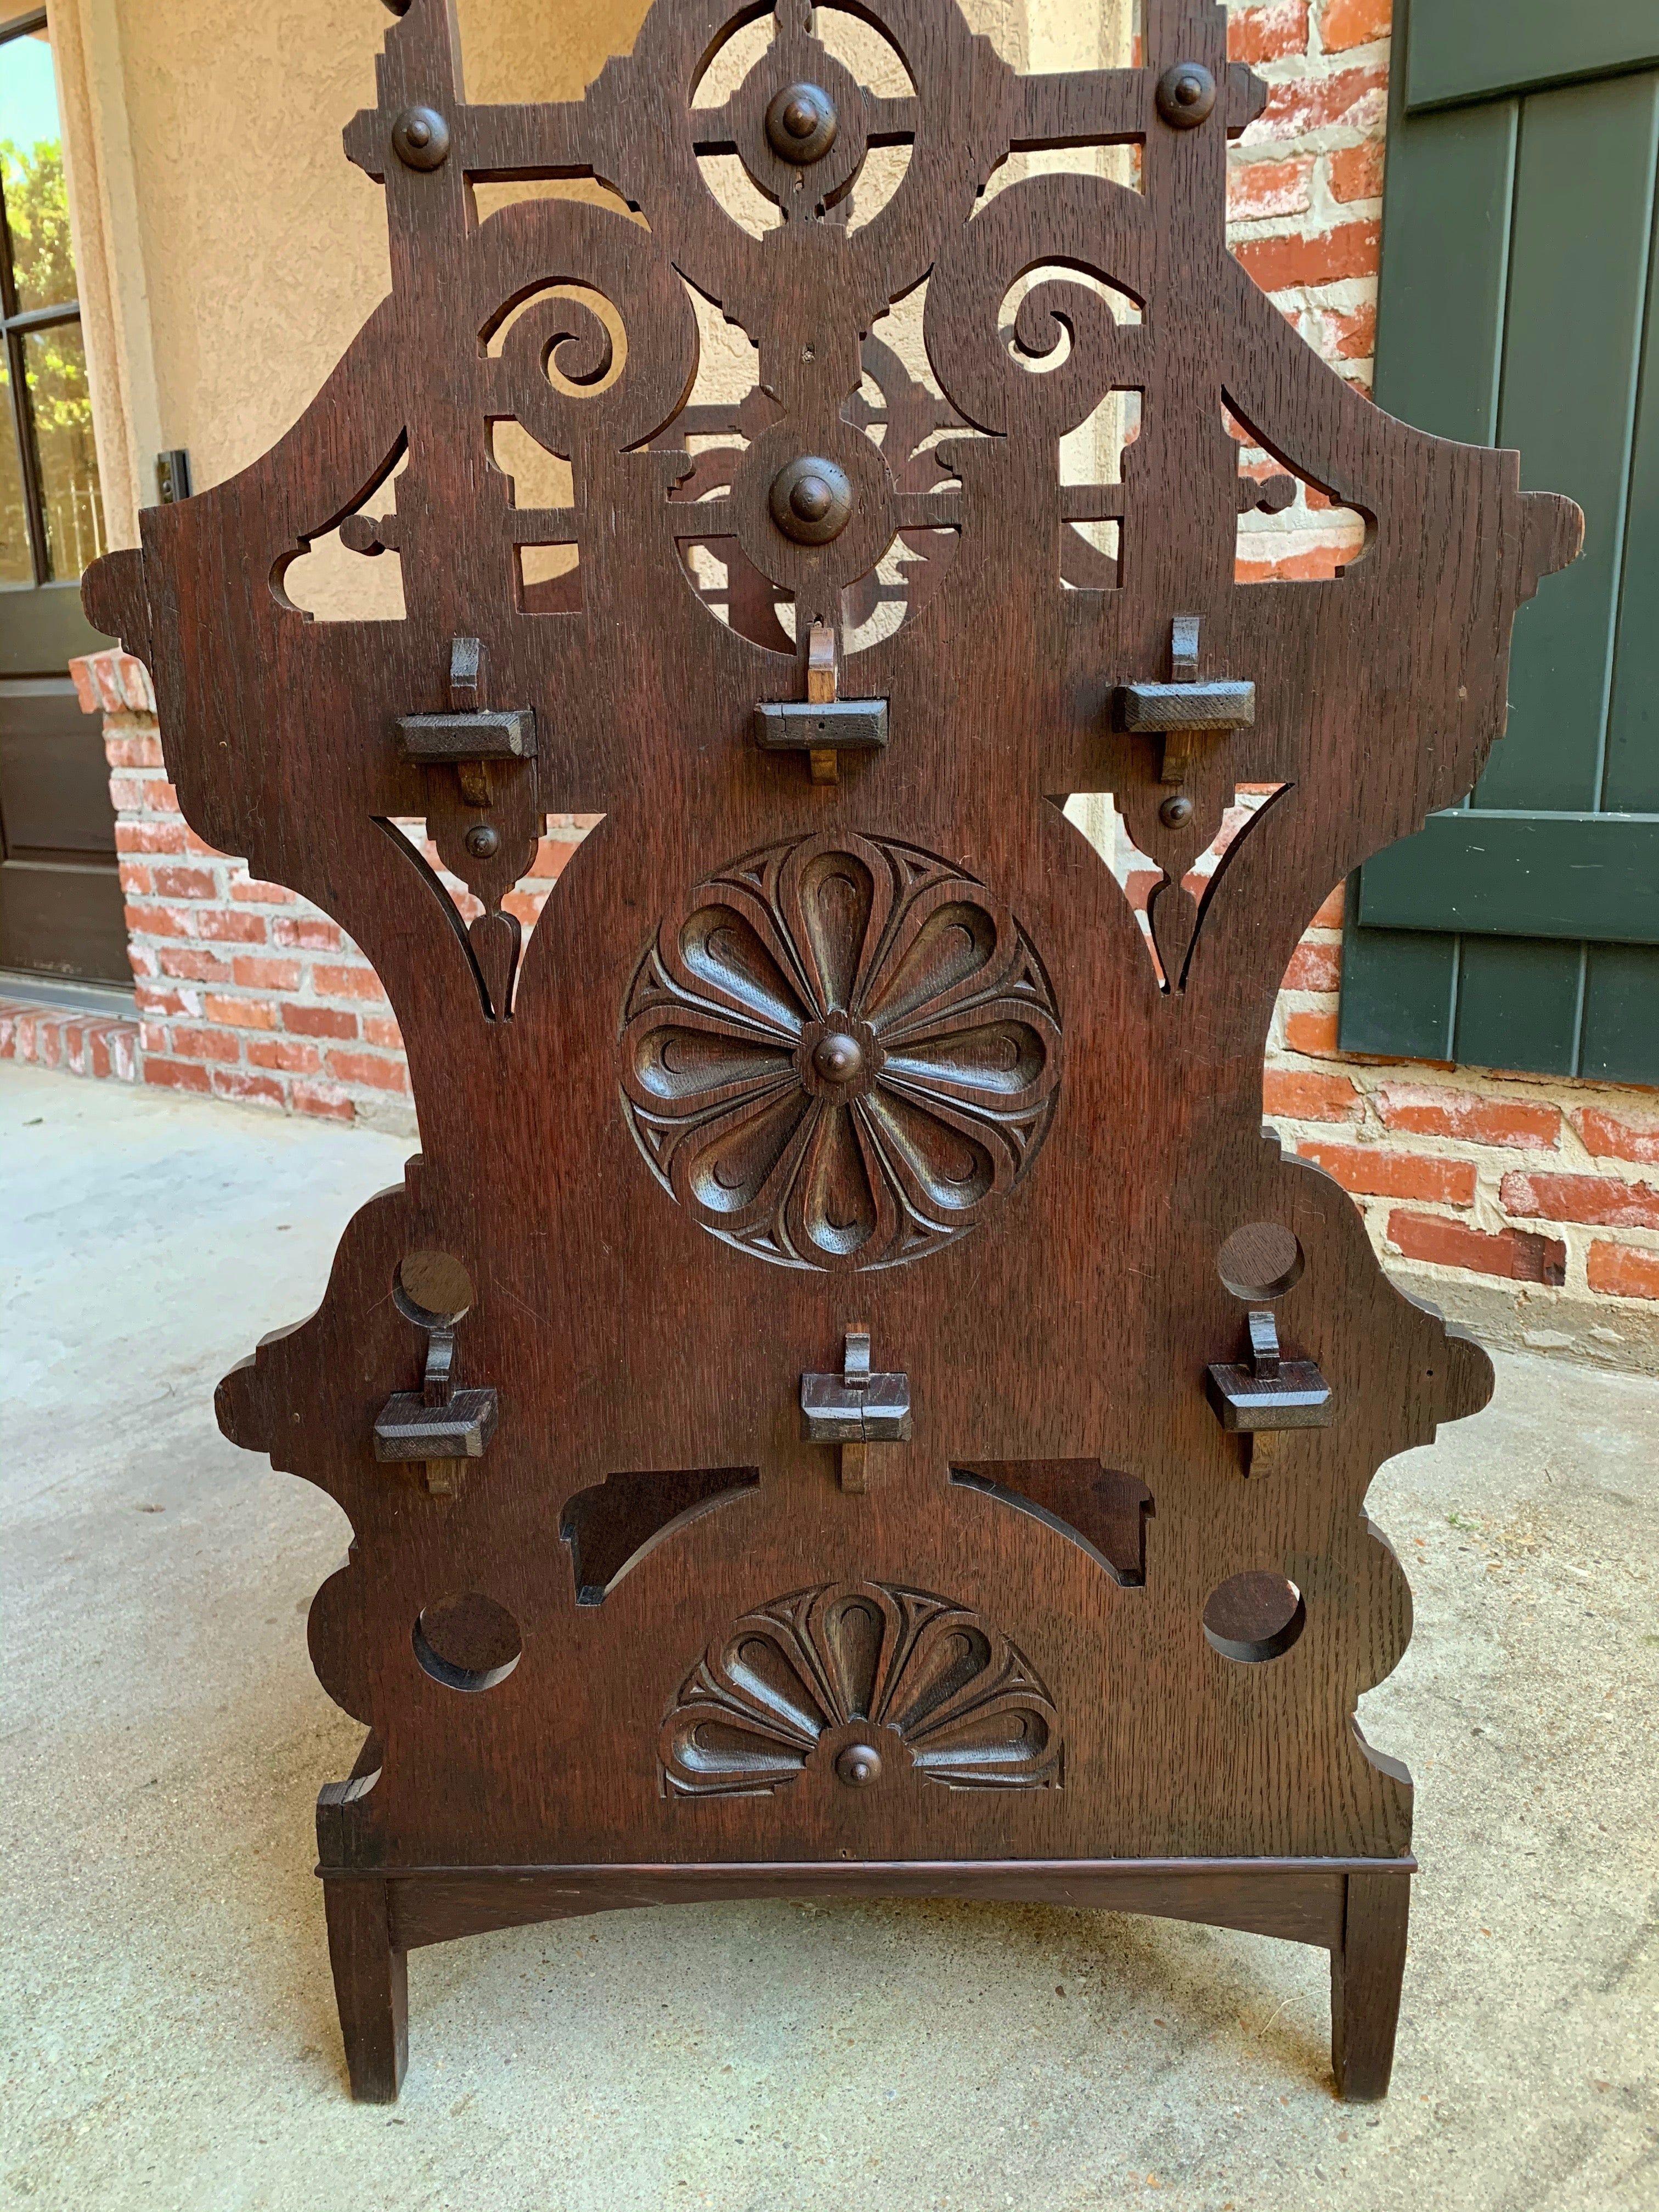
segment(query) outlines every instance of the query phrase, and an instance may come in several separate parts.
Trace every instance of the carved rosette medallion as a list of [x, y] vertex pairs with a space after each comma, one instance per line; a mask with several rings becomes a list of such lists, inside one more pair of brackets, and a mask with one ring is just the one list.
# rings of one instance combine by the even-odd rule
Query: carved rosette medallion
[[622, 1080], [627, 1113], [642, 1152], [665, 1188], [715, 1235], [770, 1261], [797, 1267], [862, 1269], [912, 1259], [968, 1231], [1029, 1171], [1051, 1118], [1060, 1066], [1060, 1030], [1051, 989], [1036, 954], [1014, 918], [957, 866], [896, 842], [839, 832], [767, 849], [702, 884], [665, 919], [634, 979], [623, 1018]]
[[686, 1677], [664, 1721], [658, 1749], [665, 1793], [696, 1797], [771, 1794], [797, 1780], [827, 1739], [825, 1768], [848, 1786], [868, 1786], [908, 1764], [927, 1780], [955, 1789], [1043, 1789], [1060, 1783], [1064, 1747], [1054, 1702], [1027, 1659], [1005, 1634], [975, 1611], [943, 1597], [889, 1584], [863, 1581], [831, 1584], [778, 1598], [743, 1616]]

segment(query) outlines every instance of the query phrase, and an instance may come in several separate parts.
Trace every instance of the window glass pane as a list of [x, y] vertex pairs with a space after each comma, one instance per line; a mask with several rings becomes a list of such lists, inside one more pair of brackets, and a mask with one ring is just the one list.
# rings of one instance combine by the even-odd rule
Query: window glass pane
[[0, 161], [19, 306], [24, 311], [73, 300], [76, 294], [63, 164], [62, 133], [47, 31], [41, 29], [14, 38], [0, 46]]
[[46, 526], [48, 574], [55, 580], [74, 580], [105, 549], [104, 524], [95, 456], [82, 333], [77, 322], [27, 333], [24, 339], [27, 374]]
[[0, 586], [33, 585], [34, 579], [29, 545], [22, 477], [16, 447], [8, 361], [3, 347], [0, 347]]

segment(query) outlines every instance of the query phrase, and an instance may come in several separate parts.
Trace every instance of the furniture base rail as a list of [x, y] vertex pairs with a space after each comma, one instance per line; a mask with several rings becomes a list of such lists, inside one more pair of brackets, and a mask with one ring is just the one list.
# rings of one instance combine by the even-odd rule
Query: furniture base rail
[[848, 1863], [839, 1862], [414, 1867], [367, 1869], [321, 1865], [338, 2007], [353, 2095], [362, 2102], [395, 2101], [407, 2063], [406, 1953], [475, 1934], [602, 1911], [757, 1899], [951, 1898], [1131, 1912], [1239, 1929], [1326, 1948], [1331, 1954], [1333, 2069], [1337, 2095], [1352, 2102], [1381, 2100], [1389, 2087], [1403, 1975], [1413, 1858], [1397, 1859], [1265, 1858]]

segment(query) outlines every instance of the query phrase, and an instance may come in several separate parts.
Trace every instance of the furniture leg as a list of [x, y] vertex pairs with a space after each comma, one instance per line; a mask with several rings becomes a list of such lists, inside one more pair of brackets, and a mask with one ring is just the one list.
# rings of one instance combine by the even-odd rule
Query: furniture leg
[[1386, 2096], [1391, 2074], [1407, 1942], [1410, 1881], [1405, 1874], [1350, 1874], [1347, 1877], [1342, 1938], [1331, 1953], [1332, 2058], [1338, 2096], [1348, 2101], [1376, 2101]]
[[368, 1878], [324, 1879], [330, 1951], [340, 2021], [352, 2094], [358, 2102], [390, 2103], [397, 2100], [407, 2060], [407, 1978], [405, 1954], [392, 1940], [387, 1885]]

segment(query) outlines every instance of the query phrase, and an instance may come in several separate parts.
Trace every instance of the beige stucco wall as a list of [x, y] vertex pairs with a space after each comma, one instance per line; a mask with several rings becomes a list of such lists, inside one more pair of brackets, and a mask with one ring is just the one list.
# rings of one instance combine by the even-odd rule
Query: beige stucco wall
[[[95, 381], [94, 401], [113, 543], [135, 542], [137, 508], [155, 500], [154, 455], [165, 446], [188, 447], [198, 488], [219, 481], [258, 456], [297, 417], [388, 283], [380, 188], [343, 160], [339, 133], [350, 115], [374, 100], [374, 60], [391, 18], [370, 0], [55, 0], [53, 13]], [[647, 0], [458, 0], [469, 98], [513, 101], [577, 97], [611, 53], [630, 47]], [[968, 15], [1019, 66], [1086, 67], [1121, 58], [1132, 0], [969, 0]]]

